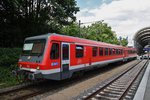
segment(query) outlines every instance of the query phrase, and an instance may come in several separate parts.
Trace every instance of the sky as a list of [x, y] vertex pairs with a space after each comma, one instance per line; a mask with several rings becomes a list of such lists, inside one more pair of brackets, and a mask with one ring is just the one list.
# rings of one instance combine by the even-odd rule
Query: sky
[[76, 0], [77, 2], [77, 6], [80, 7], [80, 12], [76, 13], [77, 21], [80, 20], [81, 20], [82, 23], [86, 22], [90, 22], [103, 20], [111, 26], [113, 31], [115, 31], [117, 35], [117, 37], [119, 37], [121, 36], [125, 38], [128, 37], [128, 46], [133, 46], [133, 38], [136, 32], [142, 28], [149, 26], [150, 26], [150, 0]]

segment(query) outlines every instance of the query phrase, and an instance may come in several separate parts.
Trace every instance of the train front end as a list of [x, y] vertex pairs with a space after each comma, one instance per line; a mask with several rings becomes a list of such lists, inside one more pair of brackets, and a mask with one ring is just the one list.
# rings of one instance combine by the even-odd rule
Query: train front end
[[15, 75], [21, 80], [30, 80], [43, 79], [42, 74], [40, 70], [46, 67], [43, 66], [45, 66], [44, 59], [44, 55], [46, 50], [47, 36], [37, 36], [35, 37], [30, 37], [25, 39], [23, 48], [22, 53], [19, 59], [18, 64], [18, 68], [19, 66], [18, 70], [14, 70], [13, 73]]

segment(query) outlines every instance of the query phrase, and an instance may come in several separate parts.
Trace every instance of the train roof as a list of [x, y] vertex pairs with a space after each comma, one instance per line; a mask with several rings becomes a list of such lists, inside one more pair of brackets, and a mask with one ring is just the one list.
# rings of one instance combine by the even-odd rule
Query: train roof
[[72, 36], [62, 35], [54, 33], [47, 33], [49, 34], [40, 35], [31, 37], [27, 37], [25, 40], [40, 39], [48, 39], [50, 37], [51, 40], [61, 41], [66, 42], [73, 42], [79, 44], [77, 43], [81, 44], [80, 43], [87, 45], [85, 44], [96, 45], [94, 46], [99, 45], [100, 45], [104, 47], [108, 47], [106, 46], [111, 47], [125, 48], [129, 48], [128, 47], [124, 47], [119, 45], [116, 45], [108, 43], [98, 41], [90, 40], [82, 38], [74, 37]]
[[[25, 38], [25, 40], [29, 40], [40, 39], [47, 39], [50, 35], [51, 37], [52, 33], [47, 33], [49, 34], [46, 34], [35, 36]], [[54, 34], [54, 33], [53, 32], [53, 34]]]

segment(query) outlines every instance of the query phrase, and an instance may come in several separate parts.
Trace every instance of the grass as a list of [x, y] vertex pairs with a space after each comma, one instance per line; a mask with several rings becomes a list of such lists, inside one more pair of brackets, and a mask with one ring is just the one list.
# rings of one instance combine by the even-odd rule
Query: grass
[[10, 67], [4, 67], [6, 66], [0, 67], [0, 88], [3, 88], [15, 85], [19, 84], [19, 83], [14, 75], [12, 75], [12, 70], [16, 68], [14, 65]]

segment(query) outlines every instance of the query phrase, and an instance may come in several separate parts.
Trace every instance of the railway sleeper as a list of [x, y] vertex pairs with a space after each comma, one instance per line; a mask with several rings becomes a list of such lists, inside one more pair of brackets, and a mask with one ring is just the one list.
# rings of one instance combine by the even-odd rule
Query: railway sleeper
[[118, 94], [119, 95], [123, 93], [123, 91], [119, 92], [121, 91], [104, 91], [105, 93], [109, 93]]
[[115, 86], [111, 85], [108, 87], [120, 89], [125, 89], [125, 86]]
[[115, 88], [107, 87], [107, 89], [112, 90], [119, 91], [123, 89], [121, 89]]
[[116, 97], [111, 97], [105, 96], [98, 94], [95, 98], [95, 100], [118, 100], [118, 98]]
[[115, 97], [117, 98], [121, 96], [122, 95], [114, 93], [108, 92], [109, 93], [104, 92], [100, 92], [99, 94], [104, 96]]
[[136, 90], [131, 90], [131, 89], [127, 92], [134, 92]]
[[[110, 92], [108, 91], [117, 92], [114, 90], [104, 89], [103, 91]], [[124, 90], [119, 90], [121, 91], [116, 91], [119, 92], [124, 92]]]
[[128, 92], [127, 95], [133, 95], [133, 92]]
[[134, 97], [128, 95], [127, 94], [123, 100], [125, 99], [126, 100], [130, 100]]
[[118, 86], [122, 87], [127, 85], [127, 82], [126, 84], [122, 84], [118, 83], [119, 84], [110, 84], [110, 86], [117, 86], [118, 88]]
[[119, 86], [125, 86], [127, 84], [123, 83], [113, 83], [110, 85]]

